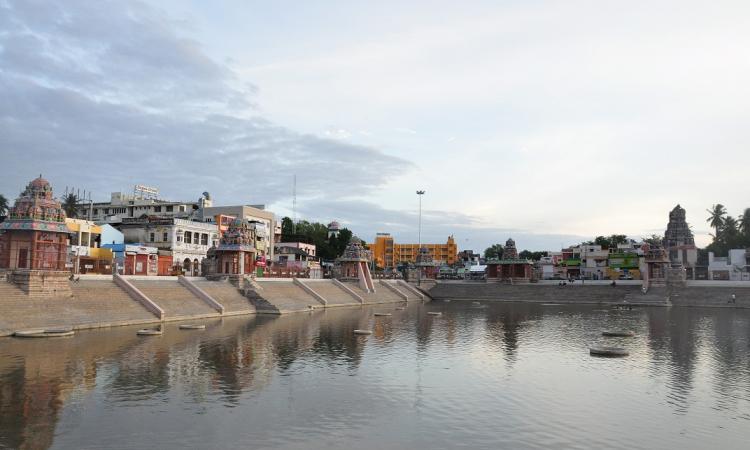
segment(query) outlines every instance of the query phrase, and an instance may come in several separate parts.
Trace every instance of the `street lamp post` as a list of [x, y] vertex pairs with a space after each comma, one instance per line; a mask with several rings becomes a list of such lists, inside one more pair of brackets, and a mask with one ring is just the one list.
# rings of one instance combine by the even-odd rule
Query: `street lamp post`
[[[421, 250], [421, 202], [422, 196], [426, 192], [423, 190], [417, 190], [416, 193], [419, 199], [419, 204], [418, 227], [418, 241], [417, 258], [417, 263], [419, 262], [418, 260]], [[417, 265], [418, 270], [417, 283], [419, 285], [421, 285], [421, 266]]]

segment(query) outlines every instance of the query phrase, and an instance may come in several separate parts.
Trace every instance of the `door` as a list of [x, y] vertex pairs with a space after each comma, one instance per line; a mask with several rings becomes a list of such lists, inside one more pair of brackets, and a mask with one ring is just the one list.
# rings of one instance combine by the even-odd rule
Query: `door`
[[18, 252], [17, 268], [27, 269], [28, 267], [29, 260], [28, 259], [28, 249], [24, 248], [20, 248]]

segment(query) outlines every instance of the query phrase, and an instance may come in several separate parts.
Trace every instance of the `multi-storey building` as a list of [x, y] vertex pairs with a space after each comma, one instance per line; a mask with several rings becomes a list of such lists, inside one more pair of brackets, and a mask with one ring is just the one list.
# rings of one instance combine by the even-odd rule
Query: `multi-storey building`
[[185, 202], [161, 200], [157, 196], [158, 191], [152, 189], [145, 191], [146, 187], [137, 185], [132, 195], [119, 192], [113, 192], [109, 202], [79, 202], [77, 209], [77, 216], [100, 223], [120, 224], [123, 219], [138, 218], [145, 216], [150, 216], [187, 219], [192, 218], [200, 218], [202, 209], [212, 206], [210, 194], [204, 192], [201, 198], [193, 202]]
[[[393, 237], [388, 233], [378, 233], [373, 243], [369, 245], [373, 255], [376, 266], [385, 269], [392, 269], [403, 263], [415, 263], [419, 254], [420, 244], [401, 244], [395, 243]], [[426, 248], [433, 261], [437, 264], [445, 264], [452, 265], [456, 263], [458, 259], [458, 250], [453, 236], [449, 236], [446, 243], [442, 244], [435, 244], [425, 243], [421, 244], [421, 248]]]
[[581, 263], [580, 266], [580, 275], [587, 279], [595, 279], [593, 280], [603, 279], [608, 275], [608, 267], [609, 249], [603, 249], [601, 245], [589, 245], [585, 244], [580, 246]]
[[208, 249], [218, 243], [218, 230], [216, 224], [176, 218], [142, 217], [144, 218], [125, 218], [119, 226], [124, 235], [125, 243], [132, 244], [138, 243], [159, 249], [159, 253], [171, 255], [173, 266], [180, 266], [186, 274], [196, 276], [202, 273], [201, 263], [206, 256]]
[[273, 260], [274, 250], [274, 244], [276, 237], [281, 235], [280, 224], [276, 219], [274, 213], [264, 209], [264, 205], [236, 205], [234, 206], [207, 206], [201, 209], [201, 220], [207, 223], [216, 223], [217, 217], [224, 216], [229, 216], [235, 218], [239, 218], [251, 224], [255, 232], [256, 239], [258, 240], [256, 246], [258, 250], [257, 257], [264, 259]]

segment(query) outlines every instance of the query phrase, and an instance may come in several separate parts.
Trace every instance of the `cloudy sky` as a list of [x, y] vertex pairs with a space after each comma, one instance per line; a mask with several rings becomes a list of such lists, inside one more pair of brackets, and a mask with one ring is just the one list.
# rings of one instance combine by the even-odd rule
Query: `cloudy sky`
[[442, 241], [454, 233], [460, 248], [480, 249], [513, 236], [521, 249], [552, 249], [600, 234], [622, 233], [637, 237], [663, 233], [671, 207], [683, 204], [700, 245], [709, 243], [706, 208], [721, 201], [734, 216], [750, 205], [748, 184], [750, 117], [749, 1], [598, 1], [380, 2], [126, 1], [0, 1], [0, 193], [14, 199], [25, 183], [42, 172], [60, 193], [66, 185], [93, 191], [95, 201], [140, 182], [159, 187], [165, 199], [194, 199], [209, 190], [218, 204], [264, 203], [279, 215], [291, 214], [292, 176], [297, 175], [298, 217], [313, 220], [339, 220], [367, 241], [378, 231], [390, 231], [401, 242], [416, 240], [417, 189], [424, 189], [423, 240]]

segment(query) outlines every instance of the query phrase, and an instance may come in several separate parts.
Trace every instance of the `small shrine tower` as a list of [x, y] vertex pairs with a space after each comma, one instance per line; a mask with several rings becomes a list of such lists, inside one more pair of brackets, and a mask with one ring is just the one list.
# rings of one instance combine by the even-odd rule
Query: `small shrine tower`
[[350, 241], [345, 250], [343, 255], [336, 260], [337, 270], [337, 278], [343, 280], [357, 280], [361, 289], [367, 292], [375, 292], [374, 286], [369, 266], [370, 258], [370, 254], [364, 247], [361, 240], [355, 236]]
[[415, 265], [418, 271], [418, 276], [417, 280], [418, 282], [424, 279], [429, 279], [433, 280], [436, 279], [439, 271], [439, 265], [434, 260], [427, 247], [422, 245], [417, 256]]
[[66, 268], [69, 234], [65, 219], [66, 215], [59, 201], [54, 199], [51, 184], [40, 176], [29, 183], [10, 209], [7, 219], [0, 226], [0, 268], [10, 270], [12, 281], [17, 284], [28, 294], [69, 294], [70, 290], [67, 279], [69, 274]]
[[514, 240], [509, 238], [506, 242], [503, 252], [502, 259], [492, 259], [486, 262], [487, 266], [487, 282], [506, 282], [511, 284], [518, 283], [527, 283], [532, 279], [533, 273], [533, 265], [530, 260], [519, 258], [517, 248]]
[[213, 260], [209, 272], [214, 276], [228, 276], [231, 281], [241, 285], [241, 280], [246, 275], [254, 274], [255, 260], [257, 250], [255, 244], [255, 231], [242, 218], [236, 218], [231, 221], [226, 231], [222, 234], [219, 245], [215, 249], [209, 250], [209, 258]]

